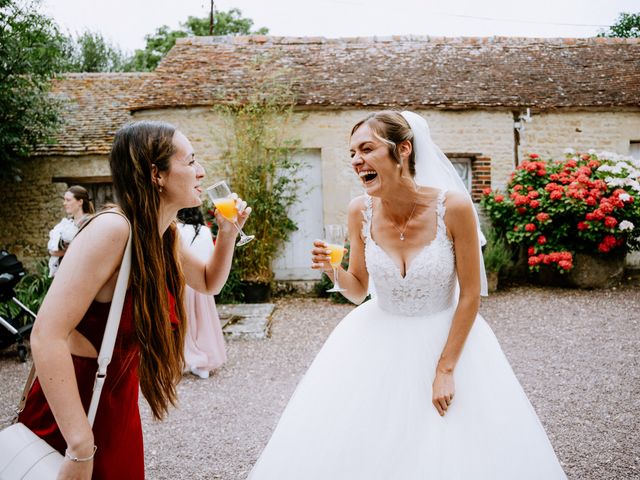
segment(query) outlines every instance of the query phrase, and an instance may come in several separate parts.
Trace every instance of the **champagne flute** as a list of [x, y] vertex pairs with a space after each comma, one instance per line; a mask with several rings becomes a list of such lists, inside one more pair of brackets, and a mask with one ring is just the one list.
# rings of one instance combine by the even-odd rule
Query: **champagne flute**
[[332, 266], [334, 275], [334, 286], [326, 292], [341, 292], [346, 290], [340, 287], [338, 279], [338, 270], [342, 261], [344, 253], [344, 246], [346, 234], [346, 229], [343, 225], [333, 224], [325, 225], [325, 243], [327, 243], [327, 247], [330, 251], [330, 265]]
[[236, 245], [241, 246], [246, 244], [253, 240], [256, 237], [252, 235], [246, 235], [240, 227], [237, 221], [238, 210], [237, 209], [235, 199], [231, 197], [232, 194], [226, 182], [222, 180], [207, 188], [206, 191], [216, 208], [224, 218], [234, 224], [240, 235], [240, 238]]

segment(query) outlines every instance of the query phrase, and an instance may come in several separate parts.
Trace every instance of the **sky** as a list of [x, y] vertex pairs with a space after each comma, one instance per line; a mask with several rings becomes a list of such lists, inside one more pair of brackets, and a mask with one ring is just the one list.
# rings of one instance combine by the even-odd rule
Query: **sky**
[[[329, 38], [363, 36], [413, 35], [452, 36], [588, 37], [594, 35], [614, 22], [620, 12], [640, 13], [640, 0], [416, 0], [216, 0], [215, 5], [219, 11], [238, 7], [244, 16], [254, 20], [254, 27], [269, 27], [269, 34], [281, 36], [323, 36]], [[145, 46], [144, 36], [164, 24], [176, 29], [189, 16], [208, 16], [211, 0], [42, 0], [41, 11], [54, 18], [64, 31], [74, 34], [88, 30], [101, 32], [107, 39], [128, 53]]]

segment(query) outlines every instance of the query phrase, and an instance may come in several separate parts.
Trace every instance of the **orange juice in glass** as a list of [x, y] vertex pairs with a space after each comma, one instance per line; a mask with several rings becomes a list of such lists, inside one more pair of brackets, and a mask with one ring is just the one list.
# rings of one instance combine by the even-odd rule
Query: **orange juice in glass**
[[240, 227], [237, 221], [237, 215], [238, 213], [235, 198], [232, 197], [231, 191], [225, 181], [219, 181], [205, 190], [218, 211], [219, 210], [222, 216], [233, 224], [240, 234], [240, 238], [236, 245], [240, 246], [250, 242], [255, 238], [253, 235], [246, 235]]
[[328, 244], [327, 247], [331, 251], [330, 256], [330, 263], [332, 267], [340, 267], [344, 253], [344, 246], [335, 244]]
[[237, 222], [237, 210], [235, 200], [231, 198], [219, 198], [212, 200], [215, 206], [225, 218], [231, 222]]
[[338, 274], [344, 253], [344, 246], [347, 230], [343, 225], [329, 224], [331, 225], [325, 225], [325, 242], [330, 253], [330, 265], [332, 266], [334, 275], [334, 286], [326, 292], [340, 292], [345, 290], [339, 286]]

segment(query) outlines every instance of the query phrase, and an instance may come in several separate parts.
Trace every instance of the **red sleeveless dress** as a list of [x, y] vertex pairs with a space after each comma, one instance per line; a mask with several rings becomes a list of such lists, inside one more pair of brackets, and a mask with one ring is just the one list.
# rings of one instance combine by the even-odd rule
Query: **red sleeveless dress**
[[[113, 354], [101, 396], [93, 428], [96, 450], [92, 479], [97, 480], [115, 479], [124, 480], [135, 480], [144, 479], [144, 457], [142, 427], [138, 405], [139, 380], [138, 371], [140, 358], [133, 317], [132, 296], [127, 292]], [[29, 393], [25, 409], [19, 416], [20, 421], [64, 455], [66, 444], [43, 393], [40, 383], [37, 378]], [[111, 304], [94, 301], [76, 328], [99, 351]], [[97, 359], [72, 355], [76, 378], [82, 403], [86, 413], [90, 404], [97, 366]], [[169, 295], [171, 323], [177, 323], [173, 298]]]

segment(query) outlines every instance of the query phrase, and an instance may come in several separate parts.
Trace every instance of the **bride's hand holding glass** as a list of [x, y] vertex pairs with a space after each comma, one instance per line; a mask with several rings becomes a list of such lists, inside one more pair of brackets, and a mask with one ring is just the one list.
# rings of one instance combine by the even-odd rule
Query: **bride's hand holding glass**
[[[312, 252], [312, 269], [319, 269], [328, 275], [329, 271], [333, 273], [333, 278], [334, 286], [327, 292], [341, 292], [346, 291], [339, 285], [339, 269], [340, 271], [343, 256], [346, 250], [344, 247], [347, 230], [342, 225], [332, 224], [325, 226], [325, 241], [319, 240], [315, 240]], [[331, 270], [326, 270], [328, 266]]]
[[312, 263], [311, 268], [322, 272], [328, 274], [333, 272], [333, 268], [331, 265], [331, 250], [326, 242], [322, 240], [315, 240], [313, 244], [313, 248], [311, 251], [311, 255]]

